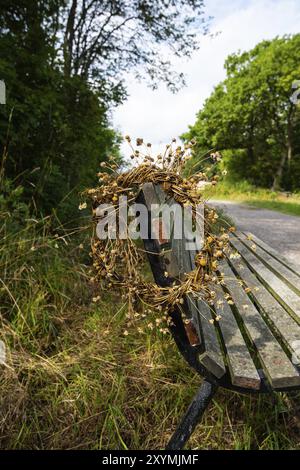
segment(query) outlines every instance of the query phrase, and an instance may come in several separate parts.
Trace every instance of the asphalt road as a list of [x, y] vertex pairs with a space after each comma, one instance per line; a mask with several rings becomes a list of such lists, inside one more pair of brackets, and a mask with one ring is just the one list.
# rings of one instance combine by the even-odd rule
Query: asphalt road
[[281, 255], [292, 260], [300, 266], [300, 217], [283, 214], [279, 212], [254, 207], [229, 201], [222, 201], [210, 200], [209, 203], [213, 206], [223, 209], [231, 218], [234, 222], [237, 229], [238, 230], [251, 232], [258, 237], [274, 248], [278, 250]]

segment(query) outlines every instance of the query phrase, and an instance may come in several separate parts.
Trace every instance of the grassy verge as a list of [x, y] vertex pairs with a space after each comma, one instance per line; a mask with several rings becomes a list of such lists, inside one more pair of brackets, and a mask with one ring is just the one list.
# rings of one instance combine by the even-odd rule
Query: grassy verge
[[[108, 298], [98, 305], [69, 312], [61, 325], [55, 350], [50, 354], [11, 349], [13, 360], [9, 363], [12, 368], [2, 371], [1, 409], [3, 414], [1, 448], [70, 449], [159, 449], [165, 445], [187, 407], [201, 380], [188, 367], [180, 356], [171, 339], [154, 332], [137, 333], [132, 330], [126, 338], [121, 334], [126, 312], [126, 305], [118, 304], [115, 298]], [[195, 449], [299, 449], [299, 431], [300, 423], [295, 411], [299, 405], [299, 395], [288, 395], [247, 397], [220, 390], [187, 447]]]
[[206, 195], [208, 198], [224, 200], [231, 200], [253, 205], [260, 208], [264, 208], [277, 211], [288, 214], [300, 216], [300, 194], [287, 194], [274, 192], [270, 190], [258, 188], [252, 186], [245, 182], [238, 183], [220, 182], [217, 186], [206, 190]]
[[[117, 294], [108, 295], [100, 292], [101, 300], [96, 303], [91, 300], [100, 293], [87, 279], [90, 262], [88, 254], [88, 238], [79, 240], [49, 231], [46, 221], [37, 222], [30, 218], [21, 229], [11, 223], [17, 212], [4, 211], [1, 215], [3, 222], [0, 243], [1, 284], [0, 289], [1, 312], [0, 337], [6, 347], [6, 361], [0, 365], [0, 448], [5, 449], [158, 449], [164, 447], [189, 404], [202, 379], [187, 366], [170, 337], [145, 327], [153, 318], [147, 317], [140, 333], [133, 327], [124, 336], [127, 308]], [[220, 389], [187, 447], [197, 449], [300, 449], [299, 394], [247, 397]]]

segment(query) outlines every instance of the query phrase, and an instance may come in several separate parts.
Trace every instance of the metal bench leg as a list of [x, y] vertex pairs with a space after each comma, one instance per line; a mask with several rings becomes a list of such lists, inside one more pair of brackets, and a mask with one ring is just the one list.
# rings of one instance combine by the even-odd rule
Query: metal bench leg
[[167, 450], [178, 450], [182, 449], [192, 434], [196, 426], [200, 420], [204, 412], [218, 388], [218, 386], [208, 381], [204, 380], [201, 386], [190, 405], [186, 413], [170, 440], [166, 447]]

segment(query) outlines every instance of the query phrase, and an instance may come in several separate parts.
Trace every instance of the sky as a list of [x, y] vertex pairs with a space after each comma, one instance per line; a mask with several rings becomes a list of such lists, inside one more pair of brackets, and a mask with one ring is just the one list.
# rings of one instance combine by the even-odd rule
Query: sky
[[[187, 130], [195, 121], [197, 113], [216, 85], [225, 78], [224, 61], [229, 54], [250, 49], [263, 39], [269, 39], [286, 34], [300, 33], [300, 0], [205, 0], [205, 15], [213, 17], [210, 27], [210, 33], [218, 33], [215, 37], [203, 36], [199, 50], [195, 52], [190, 60], [182, 60], [176, 63], [176, 71], [184, 72], [187, 85], [174, 95], [162, 84], [157, 90], [153, 91], [144, 84], [138, 82], [132, 78], [128, 80], [128, 89], [129, 97], [124, 104], [115, 109], [113, 116], [113, 126], [120, 131], [123, 136], [129, 134], [132, 138], [143, 137], [145, 141], [153, 143], [154, 152], [159, 152], [173, 137], [177, 137]], [[125, 142], [122, 146], [122, 152], [125, 157], [131, 152]]]

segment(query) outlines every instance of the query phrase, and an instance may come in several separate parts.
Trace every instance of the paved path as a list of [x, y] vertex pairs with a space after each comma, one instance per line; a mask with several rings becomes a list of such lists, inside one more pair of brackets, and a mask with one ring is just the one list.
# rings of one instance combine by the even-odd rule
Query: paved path
[[233, 220], [237, 229], [251, 232], [277, 250], [284, 256], [292, 260], [300, 266], [300, 217], [283, 214], [279, 212], [254, 207], [229, 201], [225, 201], [209, 200], [210, 204], [216, 207], [223, 209]]

